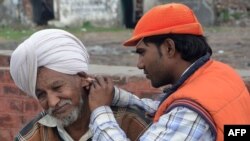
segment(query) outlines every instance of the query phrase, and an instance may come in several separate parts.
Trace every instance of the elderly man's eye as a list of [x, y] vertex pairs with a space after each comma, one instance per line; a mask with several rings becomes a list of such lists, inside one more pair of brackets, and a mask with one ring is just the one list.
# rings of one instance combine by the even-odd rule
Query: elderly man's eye
[[51, 88], [56, 91], [61, 89], [62, 86], [60, 85], [61, 86], [55, 86]]
[[46, 98], [46, 94], [42, 92], [37, 92], [36, 95], [39, 100], [42, 100]]

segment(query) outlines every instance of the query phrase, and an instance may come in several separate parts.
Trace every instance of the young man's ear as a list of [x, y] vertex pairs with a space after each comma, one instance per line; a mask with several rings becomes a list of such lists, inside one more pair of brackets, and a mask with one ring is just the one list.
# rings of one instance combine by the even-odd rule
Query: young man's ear
[[176, 51], [175, 44], [173, 40], [169, 38], [166, 38], [163, 43], [164, 47], [164, 51], [167, 56], [171, 58], [175, 55]]

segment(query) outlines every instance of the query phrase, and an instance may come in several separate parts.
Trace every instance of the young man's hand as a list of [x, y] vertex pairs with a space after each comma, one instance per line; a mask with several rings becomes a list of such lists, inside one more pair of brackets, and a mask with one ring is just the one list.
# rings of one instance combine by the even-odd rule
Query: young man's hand
[[109, 77], [96, 77], [94, 81], [93, 81], [91, 86], [90, 87], [89, 98], [89, 102], [90, 110], [92, 111], [101, 106], [110, 106], [112, 102], [114, 94], [114, 87], [113, 80]]

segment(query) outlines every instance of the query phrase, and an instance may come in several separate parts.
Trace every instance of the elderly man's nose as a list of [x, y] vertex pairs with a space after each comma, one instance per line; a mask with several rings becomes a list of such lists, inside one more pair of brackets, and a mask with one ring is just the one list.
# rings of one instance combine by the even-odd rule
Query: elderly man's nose
[[51, 107], [56, 107], [57, 104], [60, 100], [60, 98], [54, 94], [52, 93], [53, 94], [49, 93], [48, 96], [48, 106]]

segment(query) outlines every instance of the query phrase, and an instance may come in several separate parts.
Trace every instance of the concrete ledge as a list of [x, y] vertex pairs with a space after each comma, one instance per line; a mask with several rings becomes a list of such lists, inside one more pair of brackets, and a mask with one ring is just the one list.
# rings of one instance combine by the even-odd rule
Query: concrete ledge
[[[145, 77], [142, 70], [140, 70], [136, 67], [126, 66], [116, 66], [100, 65], [90, 64], [89, 67], [89, 74], [97, 74], [108, 75], [115, 76], [120, 75], [125, 76], [123, 75], [130, 76]], [[10, 65], [8, 64], [9, 58], [10, 56], [13, 51], [14, 50], [0, 50], [0, 67], [7, 67]], [[239, 73], [239, 74], [241, 77], [246, 78], [250, 77], [250, 70], [238, 69], [235, 70]]]
[[91, 74], [97, 74], [108, 75], [115, 76], [120, 75], [125, 76], [123, 75], [130, 76], [145, 77], [145, 76], [142, 70], [139, 70], [139, 69], [135, 67], [123, 66], [114, 66], [100, 65], [90, 64], [89, 67], [89, 71], [87, 71]]
[[250, 77], [250, 70], [236, 69], [236, 70], [240, 75], [241, 77], [245, 78], [246, 77]]
[[9, 56], [10, 56], [13, 51], [14, 50], [0, 50], [0, 55]]

